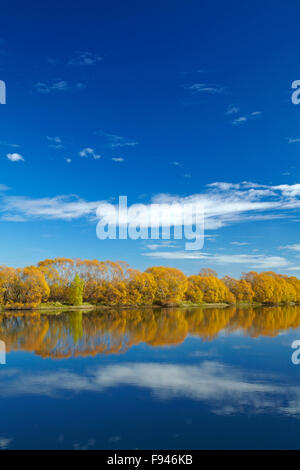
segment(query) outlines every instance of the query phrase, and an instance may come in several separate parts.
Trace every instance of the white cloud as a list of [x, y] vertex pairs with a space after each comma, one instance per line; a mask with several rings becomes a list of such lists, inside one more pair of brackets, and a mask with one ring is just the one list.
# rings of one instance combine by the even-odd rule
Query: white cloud
[[296, 197], [299, 197], [300, 195], [300, 184], [296, 184], [290, 185], [285, 184], [281, 185], [273, 186], [273, 189], [277, 191], [281, 191], [284, 197], [291, 198], [291, 200]]
[[166, 247], [172, 248], [175, 246], [175, 242], [173, 241], [160, 241], [160, 243], [154, 244], [155, 243], [148, 244], [147, 243], [146, 248], [151, 250], [155, 250], [163, 248], [168, 248]]
[[224, 182], [216, 182], [208, 184], [207, 183], [207, 187], [211, 188], [215, 188], [220, 190], [222, 191], [226, 191], [232, 189], [240, 189], [241, 186], [240, 183], [236, 184]]
[[297, 143], [300, 142], [300, 138], [288, 138], [288, 142], [289, 144], [293, 143]]
[[87, 157], [90, 156], [97, 160], [101, 158], [101, 156], [95, 152], [96, 151], [92, 148], [87, 147], [87, 148], [82, 149], [79, 153], [79, 156], [83, 157]]
[[232, 122], [233, 125], [238, 125], [246, 122], [247, 120], [248, 119], [244, 116], [240, 116], [242, 117], [237, 118], [234, 120]]
[[19, 215], [14, 215], [6, 214], [2, 216], [0, 220], [8, 222], [25, 222], [26, 220], [25, 218]]
[[5, 156], [12, 162], [15, 162], [24, 161], [24, 158], [18, 153], [9, 153]]
[[[148, 210], [150, 204], [158, 204], [158, 211], [163, 210], [166, 204], [175, 203], [172, 215], [174, 224], [181, 225], [182, 209], [183, 204], [192, 204], [201, 217], [204, 210], [206, 232], [210, 230], [217, 229], [239, 223], [263, 220], [270, 220], [280, 218], [289, 219], [289, 210], [293, 216], [300, 208], [300, 184], [292, 185], [269, 186], [248, 182], [234, 183], [218, 182], [209, 184], [204, 192], [183, 197], [164, 194], [159, 194], [153, 197], [150, 203], [146, 204]], [[16, 215], [30, 217], [30, 215], [48, 218], [54, 218], [57, 211], [57, 218], [66, 218], [63, 214], [68, 213], [72, 207], [72, 219], [84, 216], [91, 216], [92, 211], [96, 212], [98, 202], [83, 201], [76, 196], [58, 196], [51, 198], [30, 199], [25, 197], [7, 196], [2, 195], [0, 201], [0, 211], [11, 216]], [[81, 156], [92, 156], [96, 155], [94, 150], [90, 148], [81, 150]], [[147, 212], [146, 216], [140, 213], [138, 222], [143, 226], [148, 225]], [[81, 210], [83, 206], [89, 210]], [[75, 214], [78, 207], [79, 213]]]
[[95, 217], [96, 210], [100, 203], [100, 201], [88, 202], [76, 196], [58, 196], [51, 198], [32, 199], [25, 197], [12, 196], [3, 198], [2, 202], [0, 205], [0, 211], [3, 215], [2, 218], [8, 215], [12, 221], [12, 217], [22, 217], [27, 220], [35, 218], [44, 219], [66, 220], [65, 221], [76, 219], [83, 217]]
[[192, 260], [204, 260], [207, 262], [225, 265], [234, 264], [243, 264], [258, 269], [282, 268], [290, 265], [289, 261], [282, 257], [276, 256], [255, 255], [249, 254], [212, 254], [196, 251], [172, 251], [166, 252], [163, 251], [159, 252], [153, 252], [145, 253], [144, 256], [146, 256], [161, 259]]
[[125, 161], [123, 157], [114, 157], [113, 156], [112, 161], [119, 162], [124, 162]]
[[299, 252], [300, 252], [300, 244], [291, 244], [293, 245], [281, 246], [280, 249], [285, 249], [294, 251]]
[[10, 189], [9, 187], [4, 184], [0, 184], [0, 192], [6, 191]]

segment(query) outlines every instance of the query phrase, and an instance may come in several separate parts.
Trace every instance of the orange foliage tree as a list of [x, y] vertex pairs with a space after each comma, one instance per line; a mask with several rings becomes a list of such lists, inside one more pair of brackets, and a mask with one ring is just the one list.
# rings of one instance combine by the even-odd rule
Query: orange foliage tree
[[82, 300], [91, 304], [120, 305], [150, 305], [154, 303], [162, 305], [175, 304], [185, 300], [194, 303], [212, 303], [259, 302], [269, 304], [279, 304], [300, 303], [300, 280], [295, 277], [290, 277], [269, 271], [260, 273], [252, 271], [244, 274], [240, 280], [227, 276], [220, 280], [215, 271], [209, 268], [203, 268], [198, 275], [193, 275], [187, 278], [179, 269], [161, 266], [150, 267], [144, 272], [129, 268], [128, 264], [120, 261], [112, 261], [86, 260], [61, 258], [43, 260], [38, 263], [38, 267], [32, 266], [22, 269], [16, 269], [0, 266], [0, 304], [13, 307], [24, 306], [36, 306], [47, 300], [55, 302], [67, 303], [74, 298], [74, 292], [80, 291], [76, 303]]
[[39, 306], [42, 301], [46, 302], [49, 296], [50, 290], [43, 274], [36, 266], [30, 266], [23, 269], [14, 270], [14, 272], [9, 278], [9, 284], [4, 296], [4, 304], [12, 308], [31, 307]]

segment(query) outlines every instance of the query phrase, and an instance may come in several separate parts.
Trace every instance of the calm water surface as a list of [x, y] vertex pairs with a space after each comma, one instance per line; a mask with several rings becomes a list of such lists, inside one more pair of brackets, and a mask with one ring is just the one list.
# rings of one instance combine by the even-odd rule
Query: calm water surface
[[76, 311], [56, 315], [33, 313], [0, 314], [0, 339], [6, 343], [6, 365], [0, 365], [0, 449], [181, 449], [300, 448], [300, 366], [293, 365], [291, 343], [300, 337], [300, 307], [251, 309], [145, 309], [94, 311], [86, 313]]

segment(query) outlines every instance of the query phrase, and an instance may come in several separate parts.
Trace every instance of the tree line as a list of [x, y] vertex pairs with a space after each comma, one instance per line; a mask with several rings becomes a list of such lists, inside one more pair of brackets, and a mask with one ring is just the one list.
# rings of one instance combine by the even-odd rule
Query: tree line
[[0, 265], [0, 304], [9, 308], [32, 308], [37, 307], [42, 303], [51, 302], [69, 305], [80, 305], [85, 302], [95, 305], [175, 305], [183, 302], [192, 304], [211, 303], [219, 303], [234, 304], [238, 302], [276, 304], [300, 303], [300, 280], [295, 277], [278, 274], [270, 271], [259, 273], [253, 271], [243, 274], [239, 280], [226, 276], [220, 279], [215, 271], [205, 267], [196, 275], [187, 276], [181, 271], [175, 268], [160, 266], [151, 267], [143, 272], [130, 268], [128, 264], [124, 262], [56, 258], [43, 260], [36, 266], [32, 266], [16, 269]]

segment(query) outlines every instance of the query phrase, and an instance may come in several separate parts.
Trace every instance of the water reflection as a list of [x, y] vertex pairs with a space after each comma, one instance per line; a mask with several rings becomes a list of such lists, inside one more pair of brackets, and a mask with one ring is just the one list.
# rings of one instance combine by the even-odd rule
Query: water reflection
[[220, 362], [205, 360], [196, 365], [189, 365], [147, 362], [141, 363], [137, 362], [91, 367], [83, 371], [63, 369], [32, 372], [25, 372], [19, 369], [14, 369], [0, 374], [0, 398], [8, 397], [41, 396], [61, 399], [85, 392], [101, 393], [108, 389], [122, 390], [122, 387], [127, 386], [149, 390], [155, 399], [159, 400], [182, 399], [191, 399], [205, 403], [211, 413], [226, 416], [243, 413], [260, 414], [272, 413], [289, 416], [300, 417], [300, 389], [297, 385], [282, 383], [280, 375], [267, 376], [250, 370], [246, 371], [237, 366], [227, 365]]
[[6, 365], [0, 368], [1, 427], [0, 432], [0, 449], [13, 448], [74, 448], [78, 449], [97, 448], [121, 449], [140, 448], [299, 448], [300, 406], [299, 368], [291, 363], [291, 342], [300, 335], [300, 307], [277, 307], [273, 308], [179, 309], [129, 309], [83, 312], [76, 311], [59, 314], [21, 313], [0, 314], [0, 338], [5, 341], [8, 354]]
[[276, 336], [283, 331], [300, 327], [300, 306], [293, 307], [247, 308], [205, 309], [127, 309], [86, 312], [74, 311], [56, 315], [52, 314], [28, 313], [5, 313], [0, 316], [0, 338], [5, 341], [7, 352], [21, 350], [33, 352], [41, 357], [66, 358], [73, 356], [91, 356], [99, 354], [109, 354], [124, 353], [130, 348], [143, 342], [152, 346], [176, 345], [182, 343], [189, 334], [200, 338], [204, 341], [214, 340], [222, 332], [230, 333], [240, 330], [246, 335], [251, 337], [268, 336]]

